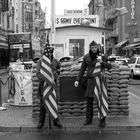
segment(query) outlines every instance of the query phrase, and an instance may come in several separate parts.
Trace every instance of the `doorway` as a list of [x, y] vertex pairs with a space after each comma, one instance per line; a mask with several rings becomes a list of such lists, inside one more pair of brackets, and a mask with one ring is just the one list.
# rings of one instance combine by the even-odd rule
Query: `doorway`
[[66, 48], [66, 54], [69, 56], [73, 56], [74, 58], [75, 59], [76, 59], [84, 55], [86, 51], [85, 45], [86, 47], [87, 45], [86, 46], [87, 42], [87, 36], [67, 36], [66, 43], [67, 43]]

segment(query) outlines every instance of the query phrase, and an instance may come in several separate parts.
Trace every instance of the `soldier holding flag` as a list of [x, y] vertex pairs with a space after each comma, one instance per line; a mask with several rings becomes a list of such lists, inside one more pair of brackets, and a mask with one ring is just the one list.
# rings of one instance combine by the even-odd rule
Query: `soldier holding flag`
[[98, 44], [93, 40], [90, 44], [89, 53], [84, 56], [80, 72], [74, 84], [76, 88], [77, 87], [78, 87], [80, 80], [81, 82], [85, 71], [86, 70], [87, 70], [86, 79], [87, 79], [86, 84], [86, 92], [85, 94], [87, 98], [86, 115], [86, 119], [84, 123], [84, 125], [87, 125], [92, 124], [93, 114], [93, 101], [94, 99], [97, 103], [98, 107], [98, 116], [100, 120], [101, 123], [100, 124], [101, 127], [105, 127], [105, 122], [108, 110], [107, 93], [106, 83], [102, 73], [104, 68], [110, 69], [113, 67], [117, 67], [117, 65], [115, 64], [111, 64], [106, 62], [102, 62], [102, 61], [98, 59], [99, 53], [99, 44]]
[[62, 128], [62, 124], [60, 122], [58, 118], [58, 108], [57, 103], [56, 86], [56, 79], [59, 73], [60, 63], [56, 61], [56, 60], [53, 56], [53, 48], [50, 47], [48, 43], [46, 46], [48, 46], [44, 49], [44, 53], [42, 58], [38, 61], [37, 68], [37, 75], [40, 81], [39, 87], [39, 91], [38, 92], [41, 98], [40, 99], [40, 110], [39, 119], [39, 123], [37, 127], [39, 129], [41, 129], [44, 125], [45, 119], [46, 109], [48, 110], [49, 114], [53, 119], [53, 125], [59, 128]]

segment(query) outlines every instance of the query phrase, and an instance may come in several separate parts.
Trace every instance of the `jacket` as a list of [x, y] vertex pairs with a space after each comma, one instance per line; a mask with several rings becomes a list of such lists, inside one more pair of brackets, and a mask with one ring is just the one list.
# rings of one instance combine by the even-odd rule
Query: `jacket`
[[[94, 92], [95, 78], [93, 77], [93, 73], [96, 63], [100, 60], [96, 59], [93, 61], [91, 59], [89, 55], [90, 54], [86, 54], [83, 59], [83, 60], [79, 74], [77, 78], [77, 80], [81, 83], [82, 80], [83, 82], [83, 76], [85, 72], [86, 71], [87, 71], [85, 77], [86, 75], [87, 82], [87, 86], [85, 95], [88, 97], [94, 97]], [[101, 62], [101, 70], [103, 71], [105, 68], [110, 69], [111, 69], [111, 64], [106, 62]]]
[[[44, 80], [41, 78], [39, 72], [40, 74], [40, 70], [42, 59], [41, 57], [38, 61], [37, 65], [37, 69], [36, 74], [39, 79], [39, 84], [38, 93], [39, 97], [42, 97], [43, 95], [42, 90], [44, 86]], [[58, 79], [59, 73], [60, 65], [59, 61], [58, 61], [54, 58], [52, 61], [51, 66], [54, 77], [55, 83], [56, 81], [57, 77]]]
[[[59, 61], [58, 60], [54, 58], [52, 61], [51, 65], [52, 71], [54, 75], [54, 79], [57, 79], [59, 75], [60, 66], [61, 66]], [[37, 66], [37, 76], [41, 81], [41, 78], [39, 74], [40, 72], [40, 70], [42, 59], [41, 57], [38, 61]]]

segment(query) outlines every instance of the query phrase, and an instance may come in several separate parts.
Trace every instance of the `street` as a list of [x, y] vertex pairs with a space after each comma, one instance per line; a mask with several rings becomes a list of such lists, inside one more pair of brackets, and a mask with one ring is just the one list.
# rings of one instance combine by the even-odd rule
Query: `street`
[[131, 82], [129, 83], [131, 83], [128, 88], [130, 92], [140, 97], [140, 92], [139, 94], [140, 86], [140, 78], [138, 77], [139, 78], [131, 79]]
[[29, 140], [86, 140], [84, 139], [91, 140], [123, 140], [125, 139], [130, 140], [139, 140], [140, 138], [140, 133], [138, 132], [119, 132], [105, 133], [101, 133], [101, 134], [93, 132], [74, 132], [76, 133], [68, 132], [63, 132], [61, 133], [57, 131], [53, 132], [49, 132], [37, 133], [0, 133], [0, 136], [1, 140], [26, 140], [24, 139]]

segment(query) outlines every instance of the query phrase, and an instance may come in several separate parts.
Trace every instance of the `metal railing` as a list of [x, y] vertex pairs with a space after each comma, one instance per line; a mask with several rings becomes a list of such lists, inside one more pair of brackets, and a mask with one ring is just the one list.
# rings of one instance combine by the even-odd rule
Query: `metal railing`
[[7, 81], [3, 82], [1, 76], [0, 77], [0, 111], [6, 110], [6, 107], [2, 106], [2, 85], [6, 85], [9, 80], [9, 77], [10, 79], [11, 75], [9, 75], [6, 80]]

